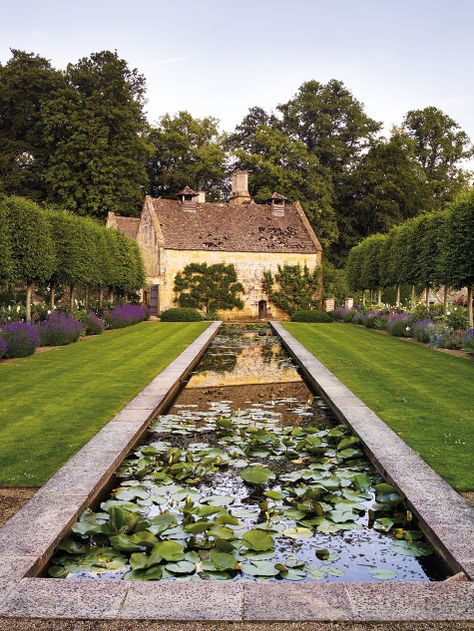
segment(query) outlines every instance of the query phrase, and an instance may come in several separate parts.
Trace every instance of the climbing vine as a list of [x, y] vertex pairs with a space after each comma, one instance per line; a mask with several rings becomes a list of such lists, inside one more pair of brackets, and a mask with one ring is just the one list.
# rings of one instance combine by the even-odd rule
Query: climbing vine
[[244, 307], [239, 295], [244, 292], [244, 287], [238, 280], [234, 265], [198, 263], [191, 263], [176, 275], [174, 284], [175, 298], [175, 303], [182, 307], [190, 307], [202, 310], [206, 314], [212, 314], [220, 310], [225, 310]]
[[309, 270], [307, 266], [293, 265], [278, 266], [278, 271], [274, 277], [271, 271], [264, 271], [262, 286], [263, 290], [268, 296], [270, 301], [284, 311], [291, 315], [297, 310], [304, 309], [311, 309], [320, 307], [320, 298], [319, 294], [320, 284], [320, 275], [318, 270]]

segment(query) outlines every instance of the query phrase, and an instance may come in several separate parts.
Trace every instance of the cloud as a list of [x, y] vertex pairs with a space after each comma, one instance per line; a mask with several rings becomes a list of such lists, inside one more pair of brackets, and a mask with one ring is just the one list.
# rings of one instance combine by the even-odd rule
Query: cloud
[[179, 57], [174, 57], [159, 59], [138, 64], [141, 67], [149, 67], [153, 66], [164, 65], [188, 60], [189, 58], [185, 56], [181, 56]]

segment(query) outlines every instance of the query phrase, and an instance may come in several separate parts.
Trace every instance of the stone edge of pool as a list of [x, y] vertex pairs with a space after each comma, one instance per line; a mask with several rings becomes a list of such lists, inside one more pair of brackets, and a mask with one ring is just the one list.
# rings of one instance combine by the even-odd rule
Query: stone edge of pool
[[[46, 564], [55, 547], [81, 512], [106, 488], [114, 470], [143, 435], [152, 417], [169, 403], [186, 377], [199, 360], [222, 324], [217, 322], [211, 325], [70, 460], [37, 493], [0, 531], [0, 617], [25, 618], [214, 621], [339, 621], [399, 621], [474, 620], [474, 586], [472, 581], [440, 583], [255, 583], [150, 583], [87, 580], [75, 581], [34, 577]], [[286, 348], [297, 360], [309, 383], [324, 396], [337, 416], [349, 423], [364, 445], [368, 455], [384, 476], [403, 490], [430, 539], [447, 559], [454, 571], [461, 567], [471, 578], [474, 568], [473, 555], [467, 558], [470, 533], [463, 528], [472, 514], [461, 511], [461, 505], [440, 501], [437, 490], [454, 492], [395, 434], [368, 408], [280, 325], [272, 322], [273, 328], [281, 337]], [[409, 488], [402, 477], [408, 463], [411, 478], [415, 469], [421, 475], [420, 484], [427, 484], [426, 500], [416, 497], [421, 487]], [[454, 511], [452, 517], [440, 525], [433, 521], [441, 509]], [[462, 527], [460, 534], [454, 539], [448, 528]], [[375, 426], [377, 436], [371, 437]]]

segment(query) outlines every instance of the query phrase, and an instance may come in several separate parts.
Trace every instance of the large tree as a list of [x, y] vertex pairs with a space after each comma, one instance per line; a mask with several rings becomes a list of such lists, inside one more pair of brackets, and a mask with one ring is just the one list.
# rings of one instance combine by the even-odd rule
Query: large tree
[[147, 183], [146, 160], [152, 151], [145, 138], [147, 126], [143, 110], [145, 87], [144, 78], [135, 70], [129, 69], [125, 60], [119, 58], [116, 52], [101, 51], [67, 66], [66, 75], [67, 86], [57, 91], [54, 99], [48, 102], [43, 111], [43, 120], [51, 153], [46, 174], [50, 200], [80, 214], [103, 218], [112, 210], [125, 214], [138, 213]]
[[57, 91], [65, 87], [65, 79], [62, 73], [54, 69], [48, 60], [38, 55], [18, 50], [12, 50], [12, 56], [4, 66], [0, 65], [0, 191], [10, 194], [25, 196], [38, 201], [45, 199], [47, 192], [45, 177], [50, 151], [45, 135], [43, 112], [48, 103], [55, 99]]
[[411, 217], [431, 209], [432, 203], [432, 196], [423, 170], [416, 159], [414, 143], [395, 128], [390, 138], [377, 140], [362, 158], [346, 183], [346, 205], [340, 209], [339, 222], [344, 228], [339, 244], [342, 251], [358, 242], [360, 238], [379, 232], [387, 232], [393, 227]]
[[469, 175], [462, 167], [462, 161], [468, 159], [474, 155], [474, 149], [468, 136], [451, 117], [435, 107], [431, 106], [423, 109], [409, 111], [403, 120], [402, 131], [415, 142], [415, 155], [425, 174], [435, 203], [434, 208], [443, 206], [446, 202], [450, 202], [466, 185]]
[[222, 194], [226, 172], [226, 156], [222, 136], [219, 132], [217, 119], [211, 117], [195, 118], [188, 112], [182, 111], [175, 116], [166, 115], [162, 116], [157, 126], [150, 129], [149, 141], [153, 148], [153, 153], [148, 162], [148, 173], [150, 180], [150, 193], [156, 197], [160, 196], [171, 197], [187, 185], [196, 190], [204, 190], [210, 200], [218, 200]]

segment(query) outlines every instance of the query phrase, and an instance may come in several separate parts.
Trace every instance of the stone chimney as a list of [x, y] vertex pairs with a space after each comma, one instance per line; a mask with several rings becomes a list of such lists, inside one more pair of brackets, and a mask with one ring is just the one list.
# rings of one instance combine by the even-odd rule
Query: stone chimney
[[251, 197], [248, 190], [248, 171], [235, 171], [232, 175], [232, 186], [230, 198], [229, 203], [236, 205], [247, 203], [251, 201]]
[[185, 187], [185, 188], [178, 192], [177, 196], [185, 212], [196, 212], [196, 204], [197, 198], [199, 194], [188, 186]]
[[206, 202], [206, 192], [204, 191], [198, 191], [197, 197], [196, 200], [197, 203], [202, 204]]
[[282, 195], [278, 193], [274, 192], [268, 201], [271, 203], [272, 209], [272, 216], [283, 217], [285, 214], [285, 203], [288, 199]]

